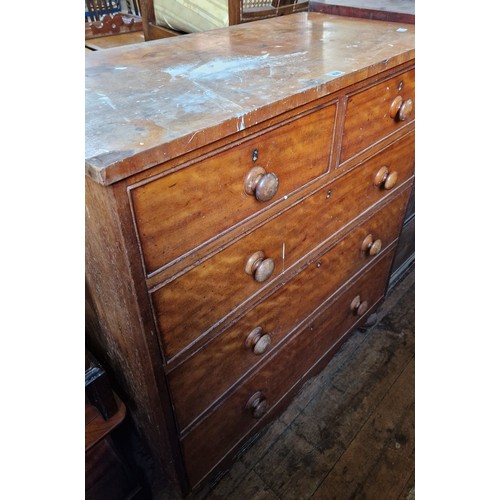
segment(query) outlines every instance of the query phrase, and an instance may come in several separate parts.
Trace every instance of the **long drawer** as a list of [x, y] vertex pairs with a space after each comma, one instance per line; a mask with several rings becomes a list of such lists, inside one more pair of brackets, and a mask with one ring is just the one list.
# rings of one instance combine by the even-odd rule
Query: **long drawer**
[[304, 326], [300, 333], [292, 338], [277, 352], [252, 376], [247, 380], [211, 414], [188, 434], [181, 441], [188, 477], [193, 486], [203, 479], [210, 471], [258, 425], [260, 417], [271, 411], [280, 401], [307, 373], [362, 317], [358, 313], [368, 314], [373, 306], [383, 297], [388, 274], [394, 253], [393, 250], [387, 253], [370, 269], [339, 295], [337, 299], [316, 318]]
[[393, 200], [352, 230], [329, 250], [309, 264], [289, 282], [248, 312], [233, 325], [202, 348], [169, 374], [169, 384], [176, 411], [178, 427], [181, 431], [214, 402], [249, 370], [265, 359], [294, 328], [334, 293], [347, 279], [369, 263], [378, 253], [396, 240], [401, 226], [410, 190], [408, 187]]
[[157, 179], [133, 187], [130, 192], [135, 221], [142, 250], [146, 275], [151, 274], [207, 242], [246, 219], [265, 209], [274, 202], [285, 198], [290, 194], [329, 171], [337, 104], [331, 104], [318, 110], [311, 112], [215, 155]]
[[[368, 160], [249, 234], [188, 272], [152, 291], [151, 296], [165, 356], [171, 358], [201, 337], [205, 332], [262, 289], [267, 283], [271, 283], [306, 254], [334, 235], [357, 216], [388, 196], [414, 174], [414, 133], [410, 133]], [[262, 252], [264, 260], [269, 259], [273, 261], [274, 268], [267, 279], [261, 282], [254, 279], [255, 273], [246, 273], [247, 262], [258, 252]], [[385, 167], [392, 176], [397, 175], [395, 183], [389, 187], [375, 184], [377, 176]]]
[[346, 161], [391, 134], [402, 128], [414, 120], [415, 92], [415, 69], [413, 69], [365, 89], [356, 92], [348, 96], [343, 132], [340, 165]]

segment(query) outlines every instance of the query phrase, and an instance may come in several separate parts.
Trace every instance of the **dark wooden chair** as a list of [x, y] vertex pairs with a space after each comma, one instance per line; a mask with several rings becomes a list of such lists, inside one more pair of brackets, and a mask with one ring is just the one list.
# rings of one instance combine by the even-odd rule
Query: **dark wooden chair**
[[[309, 2], [305, 0], [227, 0], [227, 25], [233, 25], [288, 14], [296, 12], [307, 11]], [[156, 18], [155, 11], [155, 0], [139, 0], [143, 21], [143, 25], [145, 40], [151, 40], [171, 36], [176, 33], [180, 34], [195, 31], [202, 31], [199, 29], [176, 31], [180, 28], [169, 26]], [[168, 0], [156, 0], [164, 5], [168, 4]]]
[[[85, 25], [85, 36], [86, 40], [98, 37], [114, 35], [139, 31], [142, 31], [142, 20], [138, 0], [126, 0], [126, 2], [118, 0], [86, 0]], [[123, 9], [123, 4], [126, 4], [128, 10]]]

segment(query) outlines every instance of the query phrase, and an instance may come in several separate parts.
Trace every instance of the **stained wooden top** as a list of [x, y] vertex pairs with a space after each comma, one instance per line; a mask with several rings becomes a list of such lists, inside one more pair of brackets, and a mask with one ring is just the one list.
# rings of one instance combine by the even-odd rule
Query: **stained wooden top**
[[360, 17], [378, 20], [410, 23], [415, 24], [415, 0], [311, 0], [309, 10], [313, 12], [319, 12], [347, 16]]
[[107, 185], [228, 135], [235, 133], [296, 106], [306, 103], [414, 58], [414, 26], [342, 17], [316, 13], [299, 13], [207, 32], [159, 40], [86, 54], [86, 174], [101, 183]]

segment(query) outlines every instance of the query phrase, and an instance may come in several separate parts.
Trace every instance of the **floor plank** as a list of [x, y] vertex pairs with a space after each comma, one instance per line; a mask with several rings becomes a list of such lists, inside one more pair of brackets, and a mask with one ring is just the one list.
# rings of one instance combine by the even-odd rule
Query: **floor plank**
[[313, 496], [317, 500], [325, 499], [370, 498], [397, 499], [406, 484], [413, 469], [414, 459], [414, 394], [414, 359], [412, 359], [378, 405], [376, 409], [360, 430], [346, 451], [332, 469]]
[[413, 470], [403, 490], [398, 498], [398, 500], [415, 500], [415, 470]]

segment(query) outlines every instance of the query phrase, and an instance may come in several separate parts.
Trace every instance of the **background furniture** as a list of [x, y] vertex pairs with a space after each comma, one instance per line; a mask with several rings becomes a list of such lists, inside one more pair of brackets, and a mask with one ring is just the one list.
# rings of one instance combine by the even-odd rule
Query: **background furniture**
[[202, 0], [188, 7], [183, 1], [174, 0], [140, 0], [141, 10], [144, 21], [145, 39], [149, 40], [168, 37], [173, 32], [196, 32], [268, 18], [298, 12], [307, 11], [309, 2], [304, 0]]
[[136, 476], [115, 443], [113, 432], [124, 420], [126, 413], [126, 409], [124, 404], [113, 390], [107, 373], [91, 354], [87, 352], [85, 358], [85, 385], [86, 389], [85, 412], [85, 480], [86, 498], [90, 500], [103, 500], [144, 499], [144, 491]]
[[402, 23], [415, 24], [415, 4], [414, 0], [311, 0], [309, 7], [310, 12], [320, 12], [330, 14], [364, 18], [376, 20], [397, 22]]
[[139, 7], [138, 0], [125, 0], [121, 2], [116, 0], [86, 0], [85, 25], [85, 45], [87, 50], [92, 51], [140, 42], [144, 41], [143, 25]]
[[92, 340], [101, 347], [128, 399], [131, 412], [164, 474], [176, 479], [183, 492], [202, 487], [231, 462], [247, 439], [281, 411], [308, 378], [322, 369], [352, 329], [363, 324], [384, 298], [414, 178], [414, 27], [313, 13], [299, 13], [250, 24], [87, 55], [86, 184], [86, 274], [92, 301], [102, 329]]

